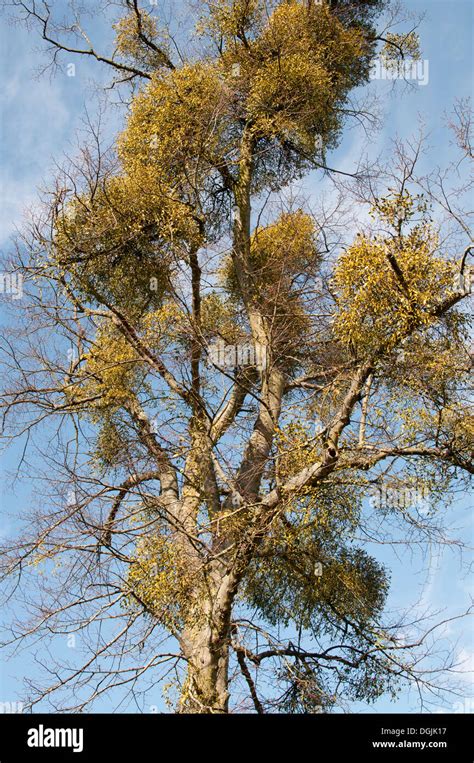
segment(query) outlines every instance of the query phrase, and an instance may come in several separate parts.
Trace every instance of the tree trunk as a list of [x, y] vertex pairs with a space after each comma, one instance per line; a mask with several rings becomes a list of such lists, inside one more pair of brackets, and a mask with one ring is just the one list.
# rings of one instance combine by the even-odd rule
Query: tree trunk
[[228, 634], [218, 635], [209, 625], [201, 628], [187, 629], [185, 636], [188, 664], [187, 675], [180, 703], [182, 713], [199, 713], [208, 714], [228, 712], [228, 669], [229, 647]]
[[195, 603], [189, 611], [186, 624], [182, 632], [180, 640], [183, 653], [188, 662], [187, 675], [180, 702], [180, 713], [227, 713], [229, 696], [228, 685], [228, 674], [232, 604], [237, 585], [233, 576], [221, 572], [219, 577], [215, 571], [207, 574], [203, 585], [199, 586], [200, 592], [196, 597]]

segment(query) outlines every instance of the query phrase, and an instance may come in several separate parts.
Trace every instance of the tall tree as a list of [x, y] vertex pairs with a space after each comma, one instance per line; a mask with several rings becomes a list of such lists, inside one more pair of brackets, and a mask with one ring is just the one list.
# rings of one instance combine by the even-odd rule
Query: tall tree
[[[360, 536], [384, 539], [384, 527], [395, 519], [424, 534], [434, 530], [427, 519], [415, 521], [409, 507], [390, 504], [386, 491], [443, 499], [450, 487], [472, 471], [472, 420], [468, 417], [465, 391], [470, 366], [466, 314], [459, 304], [467, 294], [470, 247], [453, 254], [430, 217], [431, 186], [422, 194], [414, 174], [416, 159], [399, 152], [390, 192], [377, 193], [371, 173], [356, 176], [358, 193], [371, 205], [373, 222], [342, 241], [332, 220], [287, 195], [289, 185], [316, 168], [337, 177], [326, 161], [348, 119], [365, 120], [365, 110], [353, 97], [355, 89], [366, 84], [378, 50], [392, 66], [418, 50], [413, 33], [379, 35], [374, 26], [383, 4], [377, 0], [326, 2], [247, 0], [201, 2], [198, 25], [185, 56], [183, 43], [134, 0], [123, 0], [124, 15], [116, 22], [114, 53], [99, 54], [77, 20], [55, 22], [48, 4], [14, 1], [26, 21], [38, 24], [57, 64], [62, 50], [89, 56], [114, 68], [119, 82], [132, 84], [130, 110], [114, 150], [104, 151], [94, 127], [92, 143], [60, 173], [40, 215], [18, 241], [15, 263], [29, 297], [3, 343], [5, 378], [2, 399], [4, 434], [39, 443], [33, 469], [47, 468], [48, 494], [21, 538], [4, 550], [3, 570], [28, 597], [33, 621], [13, 629], [13, 642], [32, 633], [101, 634], [83, 667], [58, 673], [58, 680], [33, 696], [32, 702], [70, 685], [82, 693], [76, 709], [115, 687], [172, 674], [180, 712], [225, 713], [247, 696], [257, 712], [329, 709], [343, 697], [371, 701], [405, 680], [424, 681], [418, 666], [426, 645], [425, 636], [407, 644], [399, 639], [399, 623], [383, 619], [389, 573], [364, 547]], [[376, 485], [380, 492], [371, 514], [363, 502]], [[41, 579], [45, 588], [31, 599], [31, 585]], [[106, 618], [122, 627], [101, 631]], [[458, 126], [466, 151], [465, 119]]]

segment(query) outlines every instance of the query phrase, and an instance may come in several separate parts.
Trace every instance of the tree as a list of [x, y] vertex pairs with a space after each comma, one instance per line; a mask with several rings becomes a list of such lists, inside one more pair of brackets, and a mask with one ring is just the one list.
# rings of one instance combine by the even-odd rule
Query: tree
[[[99, 55], [77, 21], [55, 23], [48, 5], [14, 1], [28, 22], [37, 22], [57, 64], [61, 50], [94, 57], [115, 69], [121, 83], [132, 84], [129, 116], [113, 150], [103, 151], [98, 131], [91, 125], [92, 142], [60, 172], [40, 214], [17, 242], [16, 263], [29, 296], [21, 331], [16, 321], [3, 343], [5, 380], [2, 397], [4, 435], [34, 440], [39, 429], [41, 461], [47, 467], [48, 496], [20, 539], [4, 548], [3, 572], [29, 595], [33, 582], [49, 577], [42, 594], [29, 599], [33, 621], [12, 629], [12, 644], [34, 632], [101, 634], [84, 666], [59, 673], [53, 684], [32, 694], [32, 702], [68, 686], [94, 688], [73, 707], [79, 709], [111, 688], [172, 674], [180, 712], [228, 713], [232, 687], [248, 696], [257, 712], [329, 710], [341, 697], [371, 701], [407, 680], [436, 688], [418, 665], [429, 649], [430, 631], [407, 644], [399, 639], [400, 622], [386, 622], [383, 615], [390, 574], [357, 540], [366, 532], [377, 538], [380, 516], [403, 523], [423, 537], [438, 530], [408, 510], [428, 490], [433, 504], [472, 471], [472, 421], [466, 414], [465, 387], [470, 367], [467, 315], [460, 305], [467, 294], [470, 247], [454, 255], [430, 216], [434, 181], [415, 177], [416, 157], [394, 150], [392, 189], [379, 194], [370, 171], [356, 172], [356, 193], [371, 205], [373, 224], [342, 243], [331, 221], [284, 193], [291, 183], [316, 168], [337, 177], [326, 161], [348, 118], [366, 118], [352, 91], [366, 83], [380, 42], [390, 65], [418, 52], [414, 33], [378, 35], [374, 26], [383, 4], [377, 0], [324, 3], [223, 0], [200, 4], [197, 53], [185, 57], [174, 36], [134, 0], [122, 2], [125, 14], [115, 23], [115, 53]], [[411, 495], [411, 505], [392, 506], [386, 490]], [[375, 485], [380, 492], [372, 518], [363, 505]], [[100, 629], [107, 618], [122, 625], [103, 638]], [[457, 132], [466, 154], [466, 109]]]

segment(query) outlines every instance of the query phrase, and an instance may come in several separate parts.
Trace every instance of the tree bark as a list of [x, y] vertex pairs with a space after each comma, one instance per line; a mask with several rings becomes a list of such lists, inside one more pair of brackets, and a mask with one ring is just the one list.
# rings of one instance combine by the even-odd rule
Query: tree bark
[[187, 629], [183, 642], [188, 646], [182, 650], [189, 653], [187, 675], [181, 699], [180, 713], [224, 714], [228, 712], [228, 673], [229, 643], [227, 634], [219, 634], [209, 623], [205, 626]]
[[228, 688], [229, 676], [228, 672], [231, 629], [231, 607], [238, 586], [234, 576], [214, 568], [204, 576], [204, 582], [196, 596], [195, 605], [191, 609], [180, 639], [182, 651], [187, 661], [187, 675], [180, 702], [180, 712], [184, 713], [223, 714], [228, 712], [229, 692]]

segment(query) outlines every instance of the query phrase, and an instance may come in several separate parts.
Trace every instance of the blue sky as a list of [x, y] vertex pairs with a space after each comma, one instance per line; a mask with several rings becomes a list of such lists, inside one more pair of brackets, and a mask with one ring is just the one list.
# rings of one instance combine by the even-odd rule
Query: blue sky
[[[0, 247], [4, 250], [16, 225], [21, 225], [23, 209], [35, 202], [38, 188], [51, 177], [55, 160], [61, 160], [62, 153], [73, 153], [77, 134], [81, 130], [85, 107], [94, 115], [97, 103], [93, 82], [108, 80], [108, 72], [92, 61], [65, 57], [63, 63], [76, 63], [74, 78], [58, 71], [54, 77], [34, 74], [45, 62], [44, 51], [38, 38], [22, 29], [3, 23], [1, 37], [1, 174]], [[389, 140], [397, 134], [406, 139], [416, 132], [419, 118], [428, 126], [431, 150], [427, 162], [446, 164], [452, 155], [443, 119], [444, 113], [451, 111], [456, 98], [472, 96], [472, 39], [473, 3], [462, 0], [409, 0], [411, 12], [428, 12], [420, 30], [423, 57], [429, 61], [429, 83], [409, 89], [397, 87], [392, 94], [385, 83], [371, 83], [384, 98], [384, 126], [371, 142], [372, 155], [389, 150]], [[389, 548], [376, 548], [374, 554], [392, 569], [392, 589], [389, 601], [390, 608], [442, 609], [443, 617], [453, 617], [465, 609], [473, 592], [472, 583], [455, 552], [448, 549], [441, 556], [404, 553], [398, 559]], [[35, 671], [31, 653], [27, 652], [0, 666], [0, 702], [21, 699], [21, 680]], [[29, 482], [12, 489], [6, 475], [13, 467], [18, 454], [15, 450], [4, 457], [1, 500], [3, 516], [0, 532], [7, 531], [6, 514], [28, 502]], [[453, 644], [465, 670], [474, 668], [474, 641], [470, 621], [449, 625], [440, 639]], [[468, 496], [462, 495], [447, 512], [447, 522], [454, 535], [471, 544], [473, 535]], [[348, 171], [355, 165], [362, 144], [359, 133], [350, 132], [330, 160], [330, 165]], [[399, 712], [417, 710], [417, 696], [405, 692], [394, 704], [383, 698], [373, 709], [382, 712]], [[464, 676], [465, 696], [463, 702], [452, 700], [450, 710], [474, 710], [474, 690], [471, 676]], [[99, 43], [104, 39], [105, 22], [96, 17], [89, 20], [89, 29]], [[109, 113], [107, 131], [110, 136], [120, 127], [122, 111], [116, 110]], [[307, 187], [316, 196], [324, 184], [315, 176]], [[117, 704], [103, 701], [95, 709], [107, 711]], [[149, 705], [161, 704], [156, 694], [148, 698]]]

